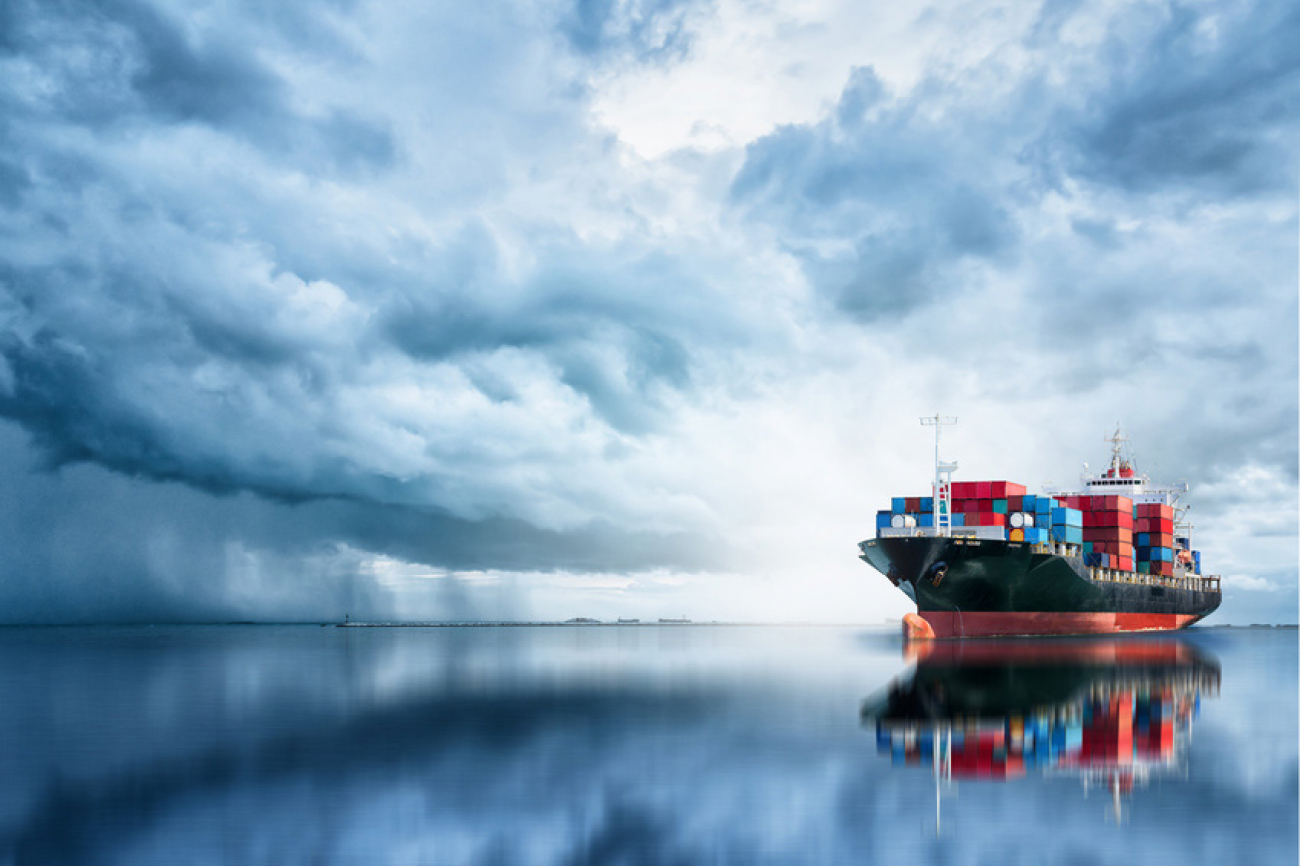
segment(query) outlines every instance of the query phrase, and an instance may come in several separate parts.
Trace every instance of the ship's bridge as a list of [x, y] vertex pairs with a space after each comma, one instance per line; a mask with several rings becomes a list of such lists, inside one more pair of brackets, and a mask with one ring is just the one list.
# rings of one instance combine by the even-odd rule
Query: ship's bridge
[[1175, 506], [1180, 496], [1188, 491], [1188, 485], [1184, 482], [1169, 484], [1160, 484], [1152, 482], [1148, 475], [1138, 473], [1131, 459], [1123, 452], [1123, 443], [1128, 441], [1118, 428], [1112, 437], [1107, 439], [1112, 445], [1111, 463], [1103, 474], [1089, 474], [1086, 463], [1080, 477], [1082, 491], [1050, 490], [1045, 492], [1057, 495], [1116, 495], [1128, 497], [1136, 504], [1153, 503]]

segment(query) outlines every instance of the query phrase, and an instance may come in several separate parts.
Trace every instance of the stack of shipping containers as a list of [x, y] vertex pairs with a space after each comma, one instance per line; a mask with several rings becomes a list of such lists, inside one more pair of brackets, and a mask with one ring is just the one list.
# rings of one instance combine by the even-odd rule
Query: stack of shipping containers
[[[1062, 506], [1049, 497], [1028, 495], [1025, 486], [1007, 481], [955, 482], [951, 490], [952, 507], [951, 524], [952, 528], [973, 527], [998, 527], [1004, 530], [1004, 540], [1034, 544], [1054, 542], [1079, 546], [1084, 544], [1082, 514], [1076, 509]], [[876, 529], [910, 527], [934, 527], [934, 497], [896, 497], [891, 500], [891, 509], [877, 512]]]
[[1165, 504], [1138, 504], [1136, 514], [1136, 558], [1139, 572], [1168, 577], [1173, 575], [1175, 548], [1175, 541], [1173, 532], [1174, 516], [1172, 507]]
[[[1182, 562], [1188, 570], [1200, 575], [1200, 552], [1190, 550], [1188, 539], [1174, 536], [1174, 512], [1172, 506], [1156, 503], [1134, 504], [1129, 497], [1110, 495], [1080, 495], [1036, 496], [1027, 494], [1026, 486], [1006, 481], [953, 482], [951, 527], [1002, 527], [1006, 541], [1036, 544], [1054, 543], [1081, 547], [1087, 566], [1118, 571], [1172, 577], [1176, 560]], [[929, 528], [935, 526], [934, 497], [894, 497], [890, 509], [877, 512], [876, 529], [911, 527]]]
[[1060, 497], [1068, 504], [1081, 510], [1083, 517], [1083, 545], [1086, 564], [1093, 567], [1130, 572], [1135, 570], [1133, 501], [1127, 497], [1110, 495]]

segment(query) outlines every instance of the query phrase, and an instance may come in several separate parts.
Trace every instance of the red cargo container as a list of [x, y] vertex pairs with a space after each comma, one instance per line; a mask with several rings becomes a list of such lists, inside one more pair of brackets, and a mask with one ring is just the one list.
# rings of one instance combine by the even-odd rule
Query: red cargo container
[[1122, 544], [1131, 545], [1133, 540], [1131, 530], [1117, 527], [1094, 527], [1085, 530], [1084, 535], [1085, 541], [1093, 541], [1095, 551], [1097, 542]]
[[1161, 533], [1149, 533], [1149, 546], [1172, 549], [1174, 546], [1174, 539], [1172, 535]]
[[1023, 504], [1024, 495], [1007, 496], [1008, 510], [1009, 513], [1016, 512], [1024, 511]]
[[1121, 571], [1132, 572], [1134, 571], [1134, 561], [1132, 556], [1117, 556], [1113, 568]]
[[976, 492], [975, 497], [978, 499], [992, 499], [991, 486], [991, 482], [982, 481], [980, 482], [975, 482]]
[[1123, 515], [1114, 512], [1094, 511], [1083, 511], [1082, 516], [1082, 523], [1085, 530], [1090, 527], [1112, 527], [1121, 526], [1132, 529], [1131, 517], [1127, 523], [1122, 521]]
[[1132, 530], [1134, 526], [1134, 520], [1130, 513], [1122, 511], [1097, 511], [1084, 513], [1084, 525], [1120, 527]]
[[908, 513], [919, 513], [921, 509], [920, 506], [920, 497], [907, 497], [905, 500], [905, 511]]
[[1094, 542], [1093, 546], [1094, 552], [1103, 552], [1108, 554], [1115, 558], [1123, 558], [1132, 559], [1134, 554], [1134, 548], [1129, 542]]
[[1172, 506], [1156, 503], [1142, 503], [1137, 505], [1137, 517], [1154, 517], [1168, 519], [1172, 520], [1174, 515]]
[[1141, 532], [1165, 534], [1172, 534], [1173, 530], [1173, 522], [1171, 519], [1152, 517], [1139, 517], [1134, 523], [1135, 531]]

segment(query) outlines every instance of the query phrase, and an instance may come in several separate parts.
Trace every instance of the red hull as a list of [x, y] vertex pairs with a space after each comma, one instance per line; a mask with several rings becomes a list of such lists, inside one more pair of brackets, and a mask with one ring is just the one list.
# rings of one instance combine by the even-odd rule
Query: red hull
[[1142, 631], [1168, 631], [1183, 628], [1202, 618], [1197, 615], [1172, 614], [1083, 612], [1073, 613], [1045, 612], [981, 612], [923, 611], [918, 614], [930, 625], [936, 638], [1102, 634], [1109, 634]]

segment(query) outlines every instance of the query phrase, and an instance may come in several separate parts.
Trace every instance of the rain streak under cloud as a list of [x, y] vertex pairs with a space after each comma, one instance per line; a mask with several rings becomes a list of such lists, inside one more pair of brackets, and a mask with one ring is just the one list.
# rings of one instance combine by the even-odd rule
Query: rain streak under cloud
[[438, 619], [692, 614], [704, 618], [878, 619], [904, 610], [853, 554], [887, 496], [924, 488], [929, 456], [916, 416], [939, 410], [962, 417], [949, 442], [966, 475], [1068, 483], [1080, 460], [1103, 458], [1106, 427], [1122, 419], [1144, 471], [1187, 480], [1208, 569], [1225, 574], [1224, 616], [1247, 621], [1295, 620], [1297, 464], [1296, 212], [1300, 10], [1272, 3], [955, 4], [880, 8], [818, 2], [783, 11], [733, 2], [588, 2], [469, 7], [462, 4], [14, 2], [0, 10], [0, 595], [7, 621], [378, 618]]

